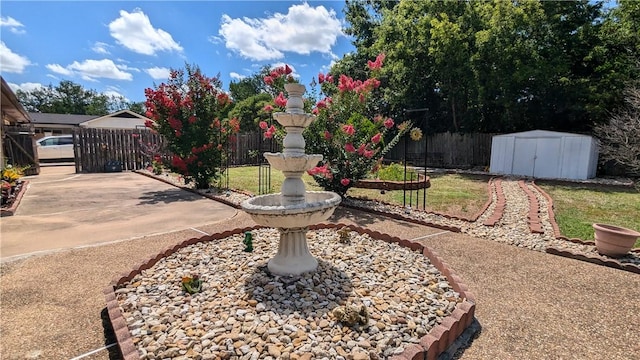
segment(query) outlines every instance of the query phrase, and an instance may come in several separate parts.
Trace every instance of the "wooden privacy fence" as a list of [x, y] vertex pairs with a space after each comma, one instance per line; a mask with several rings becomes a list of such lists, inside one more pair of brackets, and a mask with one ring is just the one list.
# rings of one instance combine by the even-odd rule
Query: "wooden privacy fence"
[[[74, 140], [76, 164], [76, 172], [104, 172], [107, 162], [116, 161], [122, 163], [122, 170], [134, 170], [141, 169], [151, 162], [156, 153], [160, 153], [167, 164], [172, 156], [166, 151], [165, 142], [161, 135], [146, 129], [130, 130], [81, 128], [76, 130]], [[427, 166], [452, 167], [486, 166], [490, 164], [492, 134], [475, 133], [471, 134], [440, 133], [424, 137], [419, 141], [412, 141], [406, 135], [384, 158], [389, 161], [401, 161], [406, 160], [416, 166], [425, 165], [425, 155]], [[228, 149], [230, 166], [243, 165], [254, 165], [265, 162], [262, 153], [269, 151], [276, 152], [281, 150], [273, 141], [264, 139], [262, 133], [237, 134]]]
[[162, 154], [163, 158], [168, 159], [169, 155], [165, 150], [164, 141], [161, 135], [146, 129], [125, 130], [121, 129], [107, 129], [81, 128], [74, 131], [74, 146], [76, 173], [85, 172], [92, 173], [105, 171], [105, 166], [109, 162], [118, 161], [122, 166], [122, 170], [137, 170], [143, 168], [153, 160], [153, 156], [157, 153]]
[[489, 166], [491, 155], [491, 143], [493, 134], [487, 133], [472, 133], [468, 134], [448, 133], [439, 133], [426, 136], [418, 141], [414, 141], [405, 136], [384, 158], [391, 161], [402, 161], [405, 157], [405, 141], [406, 143], [406, 160], [412, 163], [416, 166], [421, 166], [425, 164], [425, 155], [426, 157], [426, 166], [450, 167]]

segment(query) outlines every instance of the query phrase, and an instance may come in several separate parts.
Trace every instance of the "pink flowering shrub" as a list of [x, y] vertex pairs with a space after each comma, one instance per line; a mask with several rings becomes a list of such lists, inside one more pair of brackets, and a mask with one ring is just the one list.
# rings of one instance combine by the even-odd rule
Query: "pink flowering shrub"
[[[311, 111], [318, 118], [305, 130], [306, 154], [322, 154], [324, 158], [317, 166], [308, 172], [322, 188], [344, 196], [349, 188], [369, 174], [379, 161], [397, 142], [410, 127], [408, 123], [397, 124], [395, 120], [379, 114], [375, 109], [379, 109], [375, 94], [381, 83], [376, 77], [383, 65], [384, 54], [379, 54], [375, 61], [369, 61], [368, 68], [373, 73], [371, 77], [363, 81], [354, 79], [344, 74], [337, 77], [337, 83], [332, 75], [319, 74], [318, 79], [320, 86], [320, 97]], [[276, 130], [269, 128], [265, 130], [265, 136], [273, 136]], [[281, 104], [276, 102], [277, 111], [285, 111]]]
[[221, 90], [221, 82], [216, 78], [208, 78], [201, 73], [200, 69], [187, 66], [187, 74], [182, 70], [172, 70], [167, 83], [162, 83], [154, 88], [145, 89], [147, 117], [153, 120], [145, 125], [164, 136], [167, 141], [167, 148], [173, 155], [169, 167], [184, 177], [186, 183], [194, 181], [197, 189], [208, 188], [212, 180], [217, 180], [222, 170], [221, 166], [225, 163], [227, 143], [233, 140], [234, 134], [239, 131], [239, 121], [235, 119], [224, 119], [231, 105], [230, 97]]

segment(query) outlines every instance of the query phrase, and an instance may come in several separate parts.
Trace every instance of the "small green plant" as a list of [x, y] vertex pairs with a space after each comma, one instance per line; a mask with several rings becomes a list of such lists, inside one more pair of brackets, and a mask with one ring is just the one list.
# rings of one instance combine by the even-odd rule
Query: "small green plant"
[[186, 276], [182, 278], [182, 283], [181, 281], [182, 289], [185, 291], [190, 294], [194, 294], [200, 292], [202, 287], [202, 281], [197, 274], [192, 276]]
[[[404, 165], [397, 163], [393, 163], [389, 165], [383, 166], [379, 169], [377, 173], [377, 177], [379, 180], [394, 181], [405, 181], [405, 170]], [[413, 168], [407, 168], [406, 180], [417, 179], [417, 174]]]
[[244, 237], [243, 243], [245, 246], [244, 252], [251, 252], [253, 251], [252, 238], [252, 234], [250, 231], [246, 231], [248, 232], [245, 232], [245, 239]]

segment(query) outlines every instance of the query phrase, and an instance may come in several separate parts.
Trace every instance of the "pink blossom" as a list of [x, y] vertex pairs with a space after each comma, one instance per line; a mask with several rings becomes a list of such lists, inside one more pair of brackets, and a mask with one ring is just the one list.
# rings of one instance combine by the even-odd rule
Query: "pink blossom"
[[267, 138], [271, 138], [273, 137], [273, 133], [272, 133], [268, 131], [267, 130], [264, 134], [264, 137]]
[[287, 65], [285, 65], [284, 72], [287, 75], [292, 73], [292, 69]]
[[325, 81], [325, 75], [323, 73], [319, 73], [318, 76], [318, 83], [321, 84]]
[[364, 153], [366, 149], [366, 145], [365, 144], [361, 144], [363, 145], [360, 145], [357, 151], [359, 155], [364, 155]]
[[354, 127], [351, 125], [343, 125], [342, 129], [346, 134], [350, 136], [354, 135], [355, 131]]
[[365, 150], [363, 156], [364, 154], [364, 157], [368, 158], [372, 158], [375, 152], [372, 150]]
[[319, 108], [325, 108], [327, 107], [326, 100], [323, 99], [323, 100], [318, 101], [316, 105], [318, 109]]
[[259, 124], [260, 129], [264, 129], [263, 130], [267, 129], [268, 125], [267, 122], [263, 121], [260, 121]]
[[330, 83], [334, 83], [334, 80], [332, 75], [327, 75], [325, 79], [325, 81]]
[[385, 58], [385, 54], [383, 53], [382, 53], [377, 56], [375, 61], [368, 61], [367, 65], [370, 70], [377, 70], [381, 68], [383, 64], [383, 62]]
[[342, 180], [340, 181], [342, 185], [346, 187], [347, 186], [350, 184], [350, 180], [347, 178], [342, 178], [344, 179], [340, 179]]
[[319, 110], [317, 107], [312, 109], [312, 113], [313, 115], [317, 115], [319, 114]]
[[264, 80], [265, 84], [269, 85], [273, 85], [274, 81], [273, 77], [271, 76], [266, 76], [262, 79]]
[[376, 144], [380, 142], [381, 140], [381, 133], [378, 133], [372, 137], [371, 140], [374, 144]]
[[283, 92], [280, 92], [278, 96], [277, 96], [275, 100], [275, 104], [280, 107], [285, 107], [287, 102], [287, 100], [284, 96]]
[[330, 140], [332, 137], [331, 133], [329, 131], [325, 130], [324, 135], [325, 140]]
[[359, 100], [362, 104], [363, 103], [365, 102], [365, 98], [363, 94], [361, 94], [363, 93], [359, 94]]
[[269, 104], [268, 104], [262, 109], [265, 111], [269, 112], [273, 111], [273, 106]]
[[356, 152], [355, 151], [355, 147], [350, 143], [346, 143], [344, 147], [345, 151], [349, 152], [350, 153]]
[[394, 125], [394, 123], [393, 119], [389, 118], [388, 118], [384, 121], [384, 125], [387, 129], [391, 129]]

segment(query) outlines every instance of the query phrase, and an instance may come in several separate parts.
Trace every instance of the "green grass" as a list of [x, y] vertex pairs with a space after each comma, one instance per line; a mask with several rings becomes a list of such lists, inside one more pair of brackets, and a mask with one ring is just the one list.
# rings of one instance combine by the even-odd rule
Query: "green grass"
[[[607, 223], [640, 231], [640, 193], [637, 189], [629, 188], [556, 184], [539, 182], [540, 187], [554, 199], [554, 212], [562, 234], [570, 238], [593, 240], [593, 223]], [[476, 214], [488, 200], [487, 182], [489, 178], [454, 174], [430, 174], [431, 187], [426, 191], [426, 210], [441, 213], [464, 217], [470, 217]], [[229, 168], [229, 184], [231, 188], [258, 194], [258, 167]], [[406, 200], [403, 197], [403, 191], [388, 191], [383, 194], [378, 190], [353, 188], [348, 191], [349, 196], [366, 198], [401, 205], [409, 203], [409, 191]], [[284, 177], [281, 172], [273, 170], [271, 174], [271, 192], [279, 192]], [[423, 204], [423, 190], [418, 193], [414, 191], [411, 195], [411, 205], [421, 209]], [[310, 175], [304, 174], [303, 178], [308, 190], [321, 190]], [[634, 245], [640, 248], [640, 240]]]
[[[487, 179], [454, 174], [440, 174], [431, 176], [431, 185], [426, 194], [426, 210], [464, 217], [470, 217], [476, 214], [488, 200]], [[402, 190], [388, 191], [383, 194], [378, 190], [353, 188], [348, 191], [348, 195], [354, 197], [363, 197], [374, 200], [379, 200], [398, 205], [409, 204], [410, 199], [412, 207], [423, 208], [423, 191], [411, 193], [407, 192], [406, 202]], [[229, 188], [246, 191], [258, 195], [258, 167], [251, 166], [249, 167], [238, 167], [229, 169]], [[271, 192], [279, 192], [284, 177], [280, 171], [272, 170], [271, 175]], [[308, 190], [322, 190], [308, 174], [304, 174], [303, 178]]]
[[[632, 229], [640, 231], [640, 193], [637, 189], [629, 188], [620, 188], [597, 186], [574, 186], [547, 184], [540, 184], [541, 188], [551, 196], [554, 201], [554, 212], [562, 235], [572, 238], [577, 238], [588, 240], [594, 240], [593, 223], [605, 223]], [[634, 247], [640, 247], [640, 240], [638, 240]]]

